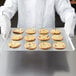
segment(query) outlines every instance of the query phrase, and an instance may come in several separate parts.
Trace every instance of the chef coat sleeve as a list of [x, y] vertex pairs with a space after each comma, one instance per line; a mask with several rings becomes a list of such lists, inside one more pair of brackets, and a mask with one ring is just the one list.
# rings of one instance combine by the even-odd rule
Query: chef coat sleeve
[[18, 8], [18, 4], [17, 0], [6, 0], [3, 6], [0, 7], [0, 15], [5, 15], [10, 19], [13, 17], [16, 12]]
[[73, 36], [74, 34], [75, 22], [76, 18], [75, 11], [73, 7], [71, 6], [70, 1], [71, 0], [55, 0], [55, 7], [56, 11], [59, 15], [63, 23], [64, 21], [65, 25], [65, 29], [68, 35], [72, 34]]
[[55, 8], [57, 13], [59, 14], [62, 21], [65, 22], [70, 18], [70, 19], [74, 18], [75, 15], [75, 11], [73, 7], [72, 8], [69, 0], [55, 0]]

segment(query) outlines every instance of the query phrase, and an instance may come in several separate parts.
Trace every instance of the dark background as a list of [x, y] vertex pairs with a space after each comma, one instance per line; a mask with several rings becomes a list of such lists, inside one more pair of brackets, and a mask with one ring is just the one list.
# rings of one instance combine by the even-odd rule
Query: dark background
[[[65, 24], [61, 22], [60, 18], [57, 14], [56, 12], [56, 19], [55, 24], [56, 22], [56, 27], [63, 27], [64, 25]], [[18, 15], [18, 11], [12, 19], [12, 27], [16, 27], [17, 25]], [[2, 6], [4, 4], [5, 0], [0, 0], [0, 6]], [[76, 4], [72, 4], [72, 8], [73, 7], [75, 8], [75, 12], [76, 10]], [[76, 29], [75, 30], [76, 32]]]

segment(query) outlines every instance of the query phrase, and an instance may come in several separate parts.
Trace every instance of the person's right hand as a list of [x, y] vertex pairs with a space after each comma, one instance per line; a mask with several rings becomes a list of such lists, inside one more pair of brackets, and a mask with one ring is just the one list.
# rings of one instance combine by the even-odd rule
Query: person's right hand
[[10, 26], [11, 28], [11, 23], [10, 19], [6, 16], [5, 15], [1, 15], [0, 17], [0, 21], [1, 33], [2, 38], [5, 39], [7, 38], [11, 29]]

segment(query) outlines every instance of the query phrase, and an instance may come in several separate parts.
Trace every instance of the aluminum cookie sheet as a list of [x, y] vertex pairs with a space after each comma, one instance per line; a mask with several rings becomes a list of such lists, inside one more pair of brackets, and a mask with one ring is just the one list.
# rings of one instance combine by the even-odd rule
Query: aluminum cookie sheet
[[[68, 37], [63, 28], [56, 28], [59, 29], [61, 32], [61, 34], [63, 37], [62, 43], [63, 41], [66, 45], [66, 48], [64, 49], [59, 50], [58, 48], [58, 50], [53, 48], [53, 47], [47, 50], [43, 50], [39, 48], [39, 43], [44, 41], [37, 40], [39, 39], [38, 38], [39, 33], [38, 32], [35, 34], [33, 34], [37, 37], [35, 41], [33, 41], [37, 44], [37, 48], [34, 50], [29, 50], [24, 47], [24, 45], [26, 42], [24, 39], [19, 41], [21, 44], [22, 45], [18, 48], [14, 48], [14, 49], [9, 47], [8, 44], [11, 40], [11, 36], [14, 34], [11, 32], [8, 38], [8, 39], [5, 40], [3, 44], [2, 50], [7, 51], [74, 51], [75, 49], [73, 44], [70, 38]], [[57, 42], [51, 39], [50, 40], [46, 41], [47, 42], [51, 43], [53, 45], [54, 42]], [[23, 37], [27, 35], [25, 32], [21, 35], [23, 35]], [[52, 37], [52, 34], [49, 33], [48, 36], [49, 34], [50, 38]], [[50, 31], [52, 29], [46, 28], [47, 29]], [[12, 30], [14, 29], [16, 28], [12, 28]], [[38, 30], [37, 29], [37, 31], [38, 31]]]

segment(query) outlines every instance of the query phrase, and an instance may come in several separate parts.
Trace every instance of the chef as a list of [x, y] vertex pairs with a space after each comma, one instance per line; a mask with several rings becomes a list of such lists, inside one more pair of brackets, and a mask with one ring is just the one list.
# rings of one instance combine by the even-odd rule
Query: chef
[[55, 10], [58, 13], [63, 23], [64, 21], [65, 25], [64, 28], [67, 34], [67, 35], [72, 36], [74, 36], [75, 20], [75, 12], [73, 8], [72, 8], [69, 0], [6, 0], [3, 6], [0, 7], [0, 18], [1, 34], [4, 39], [5, 39], [9, 32], [11, 28], [11, 20], [15, 13], [18, 11], [18, 25], [17, 27], [27, 28], [31, 27], [35, 27], [39, 28], [43, 27], [54, 28], [55, 26]]

